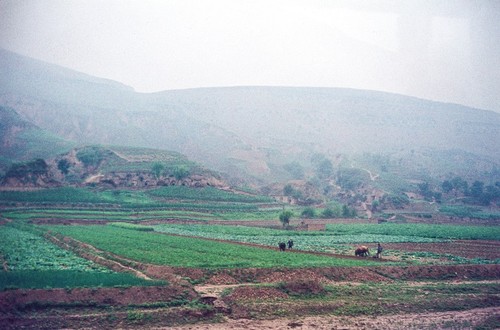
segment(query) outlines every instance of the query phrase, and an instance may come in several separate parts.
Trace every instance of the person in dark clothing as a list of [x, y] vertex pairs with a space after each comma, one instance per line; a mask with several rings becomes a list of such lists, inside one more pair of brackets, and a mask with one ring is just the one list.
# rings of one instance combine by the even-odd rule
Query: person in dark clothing
[[292, 249], [293, 245], [294, 245], [293, 240], [290, 239], [288, 242], [288, 248], [291, 249]]
[[383, 250], [382, 245], [381, 247], [380, 243], [377, 243], [377, 249], [376, 258], [381, 258], [381, 254]]

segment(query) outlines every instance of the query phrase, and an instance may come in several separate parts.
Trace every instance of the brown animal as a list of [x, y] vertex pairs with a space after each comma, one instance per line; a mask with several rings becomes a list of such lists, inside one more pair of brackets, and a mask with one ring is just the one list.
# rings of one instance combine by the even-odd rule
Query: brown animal
[[359, 247], [355, 249], [355, 256], [360, 256], [365, 257], [370, 254], [368, 247], [364, 246], [359, 246]]

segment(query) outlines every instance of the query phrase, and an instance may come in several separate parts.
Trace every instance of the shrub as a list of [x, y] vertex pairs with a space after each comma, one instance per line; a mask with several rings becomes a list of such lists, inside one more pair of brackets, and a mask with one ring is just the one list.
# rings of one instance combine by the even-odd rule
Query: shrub
[[78, 151], [76, 155], [77, 159], [83, 163], [85, 167], [95, 167], [99, 165], [102, 160], [103, 160], [104, 156], [100, 148], [96, 147], [87, 147]]
[[179, 166], [175, 168], [173, 172], [174, 177], [178, 180], [181, 180], [189, 176], [190, 174], [189, 169], [185, 166]]
[[303, 218], [315, 218], [316, 214], [315, 210], [311, 207], [307, 207], [302, 211], [301, 216]]

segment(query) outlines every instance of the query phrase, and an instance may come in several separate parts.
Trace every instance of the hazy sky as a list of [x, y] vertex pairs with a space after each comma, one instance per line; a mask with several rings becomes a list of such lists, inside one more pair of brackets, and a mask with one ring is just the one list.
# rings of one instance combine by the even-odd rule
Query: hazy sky
[[97, 76], [120, 81], [142, 92], [198, 87], [256, 85], [343, 87], [386, 91], [500, 111], [500, 1], [492, 0], [407, 0], [359, 1], [281, 0], [175, 0], [171, 1], [53, 0], [26, 1], [22, 0], [0, 0], [0, 47], [28, 56]]

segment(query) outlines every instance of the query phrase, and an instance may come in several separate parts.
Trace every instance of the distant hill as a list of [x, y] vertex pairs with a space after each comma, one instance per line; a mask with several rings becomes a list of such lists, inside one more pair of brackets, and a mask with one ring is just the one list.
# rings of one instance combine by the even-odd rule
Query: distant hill
[[70, 149], [74, 144], [36, 126], [23, 118], [11, 108], [0, 106], [0, 172], [5, 171], [8, 166], [13, 162], [20, 161], [26, 161], [38, 158], [52, 157]]
[[289, 164], [302, 166], [306, 177], [314, 171], [315, 165], [312, 159], [319, 154], [330, 160], [335, 168], [361, 166], [380, 170], [380, 164], [366, 164], [366, 154], [381, 155], [385, 163], [384, 170], [393, 170], [401, 177], [412, 177], [408, 171], [430, 173], [437, 176], [465, 173], [471, 177], [482, 177], [498, 172], [500, 131], [500, 113], [381, 92], [330, 88], [253, 87], [211, 88], [169, 91], [151, 94], [136, 93], [130, 88], [118, 83], [93, 77], [0, 50], [0, 105], [12, 108], [33, 124], [54, 134], [81, 144], [105, 144], [173, 150], [205, 165], [258, 185], [293, 179]]

